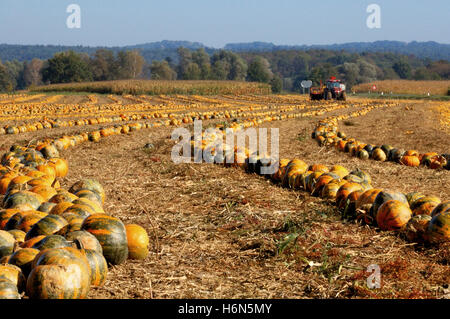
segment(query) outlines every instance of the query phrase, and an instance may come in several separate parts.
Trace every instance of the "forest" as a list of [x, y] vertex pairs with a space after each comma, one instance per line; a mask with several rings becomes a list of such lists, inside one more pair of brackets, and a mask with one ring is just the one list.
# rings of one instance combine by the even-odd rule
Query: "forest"
[[[0, 91], [9, 92], [45, 84], [128, 79], [183, 80], [232, 80], [269, 83], [275, 93], [283, 91], [299, 92], [301, 80], [310, 79], [316, 84], [332, 75], [344, 80], [349, 88], [355, 85], [374, 81], [398, 79], [421, 80], [450, 80], [450, 63], [446, 60], [433, 60], [429, 58], [419, 58], [415, 56], [388, 52], [351, 52], [343, 50], [310, 49], [304, 50], [296, 49], [237, 52], [226, 50], [209, 50], [197, 45], [195, 50], [181, 46], [176, 49], [176, 54], [162, 55], [150, 61], [142, 54], [146, 51], [137, 47], [124, 50], [101, 48], [91, 52], [77, 52], [70, 50], [56, 53], [48, 59], [35, 58], [23, 61], [17, 59], [0, 62]], [[161, 47], [163, 51], [172, 52], [175, 47]]]

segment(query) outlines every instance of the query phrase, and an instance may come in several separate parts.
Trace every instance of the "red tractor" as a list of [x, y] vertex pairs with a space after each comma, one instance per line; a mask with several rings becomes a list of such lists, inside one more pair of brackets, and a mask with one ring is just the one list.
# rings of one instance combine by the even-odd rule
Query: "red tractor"
[[345, 84], [341, 83], [341, 80], [337, 80], [333, 75], [328, 81], [327, 79], [326, 85], [322, 85], [318, 87], [312, 87], [310, 91], [310, 96], [311, 100], [323, 100], [321, 99], [329, 100], [333, 99], [346, 101], [346, 88]]

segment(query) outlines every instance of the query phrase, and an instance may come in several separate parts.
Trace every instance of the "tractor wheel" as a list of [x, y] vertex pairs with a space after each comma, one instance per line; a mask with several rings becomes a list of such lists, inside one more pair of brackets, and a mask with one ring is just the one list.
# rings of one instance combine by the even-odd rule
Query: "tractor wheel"
[[332, 93], [329, 91], [328, 91], [326, 96], [326, 100], [331, 100], [332, 98]]

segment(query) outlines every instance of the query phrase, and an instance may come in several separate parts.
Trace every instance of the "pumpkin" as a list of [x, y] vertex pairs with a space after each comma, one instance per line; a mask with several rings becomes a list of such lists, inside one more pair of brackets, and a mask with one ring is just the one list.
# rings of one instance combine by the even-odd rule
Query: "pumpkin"
[[288, 165], [286, 167], [285, 172], [283, 175], [282, 182], [285, 187], [289, 186], [289, 180], [292, 179], [291, 176], [305, 173], [307, 168], [307, 164], [301, 160], [295, 159], [291, 161], [290, 161]]
[[377, 148], [373, 150], [371, 155], [373, 160], [380, 161], [385, 161], [387, 157], [385, 152], [380, 148]]
[[435, 207], [439, 205], [441, 201], [440, 199], [434, 196], [424, 196], [411, 203], [410, 207], [413, 212], [414, 215], [420, 215], [424, 214], [427, 215], [431, 215], [431, 213]]
[[306, 190], [307, 184], [307, 179], [309, 175], [313, 174], [313, 172], [312, 171], [308, 171], [304, 173], [297, 176], [295, 184], [298, 185], [298, 188], [302, 188], [302, 189]]
[[20, 299], [20, 295], [18, 291], [18, 289], [15, 283], [8, 279], [0, 276], [0, 299]]
[[27, 240], [33, 237], [40, 235], [51, 235], [57, 233], [64, 233], [67, 228], [68, 223], [63, 217], [56, 215], [50, 214], [43, 218], [33, 225], [31, 229], [27, 233], [25, 239]]
[[379, 208], [376, 215], [376, 219], [378, 227], [383, 230], [398, 230], [404, 227], [412, 217], [412, 213], [407, 203], [405, 203], [395, 200], [390, 200], [383, 203]]
[[[280, 159], [278, 165], [278, 167], [277, 171], [273, 174], [272, 174], [271, 178], [274, 183], [281, 182], [283, 177], [284, 177], [285, 171], [286, 168], [290, 161], [289, 159]], [[245, 159], [244, 162], [245, 164]]]
[[329, 172], [329, 170], [327, 166], [320, 164], [313, 164], [312, 166], [311, 164], [307, 170], [309, 170], [315, 172], [320, 172], [325, 173]]
[[2, 230], [0, 230], [0, 258], [7, 256], [12, 254], [14, 249], [15, 244], [15, 240], [14, 236], [6, 231]]
[[409, 205], [411, 206], [413, 202], [414, 202], [421, 198], [425, 197], [426, 196], [422, 194], [417, 192], [411, 192], [406, 194], [406, 198], [408, 202]]
[[57, 149], [54, 145], [45, 145], [40, 151], [42, 154], [46, 159], [59, 157], [59, 153]]
[[48, 161], [48, 165], [54, 167], [56, 174], [57, 177], [61, 177], [62, 178], [66, 176], [68, 172], [68, 164], [66, 160], [61, 158], [50, 158]]
[[13, 235], [16, 242], [19, 243], [19, 244], [24, 242], [25, 237], [26, 233], [23, 231], [16, 229], [12, 229], [14, 230], [10, 230], [7, 232]]
[[384, 203], [388, 201], [393, 200], [399, 201], [403, 203], [408, 204], [407, 200], [404, 194], [403, 194], [399, 192], [386, 191], [382, 191], [377, 194], [377, 195], [374, 201], [370, 210], [370, 214], [376, 221], [376, 215], [380, 206]]
[[335, 178], [327, 173], [320, 176], [317, 180], [311, 193], [314, 196], [318, 196], [321, 194], [324, 187], [324, 186], [333, 181], [339, 179], [339, 177]]
[[117, 218], [104, 214], [93, 214], [85, 219], [81, 229], [87, 231], [95, 236], [101, 244], [105, 258], [108, 262], [114, 265], [120, 264], [126, 260], [128, 256], [128, 249], [125, 225]]
[[397, 149], [393, 148], [395, 149], [390, 150], [388, 156], [388, 160], [395, 162], [400, 163], [400, 161], [405, 152], [405, 150], [401, 149]]
[[349, 174], [349, 172], [345, 167], [338, 165], [334, 165], [330, 170], [330, 172], [337, 174], [340, 178], [344, 178], [345, 176]]
[[68, 222], [67, 230], [66, 228], [66, 233], [81, 230], [82, 223], [83, 223], [85, 218], [80, 216], [79, 214], [71, 213], [65, 213], [61, 216]]
[[4, 198], [4, 208], [10, 209], [11, 208], [15, 208], [22, 204], [27, 204], [31, 206], [33, 210], [37, 210], [45, 200], [38, 194], [28, 191], [19, 191]]
[[31, 299], [78, 299], [86, 297], [86, 286], [89, 285], [89, 281], [86, 281], [87, 276], [83, 273], [83, 269], [77, 264], [73, 263], [74, 264], [62, 265], [58, 264], [54, 265], [43, 265], [35, 267], [31, 272], [27, 280], [27, 284], [26, 288], [27, 294]]
[[101, 252], [95, 251], [96, 250], [85, 249], [83, 251], [86, 257], [88, 262], [88, 266], [90, 267], [90, 284], [94, 286], [103, 286], [107, 278], [108, 270], [106, 259], [104, 257]]
[[10, 218], [14, 215], [19, 212], [18, 210], [14, 209], [7, 209], [3, 210], [0, 210], [0, 230], [3, 230], [5, 227]]
[[445, 212], [450, 211], [450, 201], [445, 201], [447, 202], [443, 202], [436, 206], [431, 213], [432, 218], [433, 217], [441, 213]]
[[42, 185], [40, 186], [35, 186], [29, 190], [31, 191], [29, 192], [33, 192], [40, 195], [46, 202], [51, 198], [57, 194], [56, 190], [52, 187], [50, 186]]
[[22, 270], [18, 267], [14, 265], [10, 264], [0, 264], [0, 278], [5, 278], [9, 280], [14, 283], [20, 292], [24, 290], [25, 288], [26, 279], [22, 272]]
[[48, 214], [37, 211], [32, 211], [27, 214], [23, 215], [21, 219], [18, 222], [16, 228], [25, 232], [25, 233], [29, 231], [35, 223], [36, 223]]
[[375, 145], [369, 144], [368, 144], [364, 147], [364, 151], [365, 149], [369, 154], [370, 156], [375, 148]]
[[400, 163], [407, 166], [413, 167], [417, 167], [420, 165], [420, 161], [418, 157], [413, 155], [403, 155], [400, 160]]
[[372, 182], [372, 180], [369, 174], [362, 170], [358, 168], [358, 169], [353, 170], [348, 174], [351, 175], [355, 175], [361, 178], [363, 183], [371, 184]]
[[79, 197], [75, 195], [66, 191], [62, 192], [60, 192], [56, 195], [49, 199], [49, 202], [55, 203], [57, 204], [63, 202], [68, 202], [70, 203], [78, 198]]
[[36, 242], [32, 247], [32, 248], [40, 250], [57, 248], [70, 247], [71, 243], [66, 240], [67, 239], [62, 236], [58, 235], [49, 235]]
[[27, 240], [21, 244], [20, 245], [21, 248], [32, 248], [35, 244], [47, 236], [43, 235], [40, 235], [35, 237], [34, 237], [28, 240]]
[[450, 211], [448, 210], [438, 214], [432, 217], [432, 218], [427, 229], [427, 236], [428, 240], [432, 243], [438, 243], [443, 242], [450, 241]]
[[65, 210], [74, 205], [70, 202], [59, 202], [51, 209], [50, 214], [57, 215], [61, 215], [63, 214]]
[[348, 182], [346, 183], [340, 187], [336, 194], [336, 203], [339, 209], [343, 209], [345, 206], [347, 198], [349, 194], [355, 191], [359, 191], [363, 190], [363, 186], [357, 183]]
[[69, 241], [78, 241], [78, 243], [82, 249], [96, 251], [102, 254], [103, 251], [101, 246], [100, 243], [95, 236], [88, 232], [79, 230], [80, 231], [74, 231], [67, 234], [66, 235], [66, 239]]
[[426, 238], [426, 232], [428, 228], [430, 222], [432, 218], [428, 215], [416, 215], [411, 218], [408, 222], [403, 233], [407, 240], [414, 242], [423, 242]]
[[420, 154], [419, 153], [417, 150], [407, 150], [404, 155], [407, 156], [412, 156], [419, 157]]
[[103, 209], [99, 203], [84, 197], [80, 197], [72, 202], [73, 205], [84, 205], [89, 207], [93, 212], [94, 213], [105, 213]]
[[69, 192], [74, 194], [80, 190], [82, 189], [86, 189], [92, 191], [100, 196], [101, 200], [101, 204], [104, 204], [105, 199], [106, 195], [104, 190], [101, 184], [97, 181], [93, 179], [85, 179], [80, 181], [79, 181], [72, 185], [72, 186], [69, 190]]
[[34, 178], [27, 176], [17, 176], [11, 180], [5, 193], [5, 195], [9, 193], [13, 190], [26, 190], [28, 187], [27, 182], [31, 181]]
[[89, 206], [82, 204], [74, 204], [66, 209], [63, 213], [63, 215], [67, 213], [70, 213], [78, 215], [83, 218], [85, 218], [95, 213], [93, 209]]
[[379, 189], [369, 189], [367, 190], [366, 190], [360, 195], [355, 204], [355, 208], [358, 209], [363, 209], [363, 207], [368, 207], [365, 205], [372, 205], [375, 200], [376, 196], [383, 190]]
[[311, 193], [313, 190], [316, 182], [321, 175], [323, 175], [323, 172], [321, 171], [313, 171], [313, 173], [309, 174], [306, 178], [305, 183], [306, 181], [306, 186], [305, 190]]
[[102, 202], [101, 196], [97, 193], [93, 191], [86, 189], [82, 189], [78, 191], [74, 194], [79, 198], [77, 199], [82, 198], [87, 199], [93, 202], [97, 203], [97, 205], [101, 206], [103, 205]]
[[344, 180], [348, 182], [356, 183], [360, 184], [364, 182], [362, 177], [352, 174], [348, 174], [348, 175], [344, 177]]
[[22, 271], [25, 276], [27, 277], [32, 267], [32, 263], [35, 258], [35, 257], [39, 252], [39, 250], [32, 248], [23, 248], [19, 250], [18, 250], [11, 255], [8, 261], [9, 264], [15, 265], [19, 267]]
[[16, 229], [18, 226], [22, 218], [27, 215], [33, 212], [31, 211], [22, 211], [20, 212], [19, 212], [10, 217], [4, 227], [4, 230], [9, 230]]
[[344, 205], [344, 209], [342, 213], [342, 218], [347, 219], [352, 219], [356, 218], [356, 203], [359, 198], [363, 192], [362, 190], [358, 190], [350, 193], [347, 197], [346, 201]]
[[147, 257], [149, 249], [149, 238], [145, 229], [139, 225], [133, 224], [129, 224], [125, 226], [126, 230], [127, 239], [128, 245], [128, 253], [129, 251], [128, 257], [131, 259], [144, 259]]
[[438, 155], [431, 157], [431, 159], [426, 164], [429, 168], [434, 169], [438, 169], [445, 168], [447, 164], [447, 160], [445, 157]]
[[52, 180], [52, 183], [56, 176], [56, 171], [54, 167], [49, 165], [45, 165], [41, 164], [36, 167], [37, 170], [42, 172], [46, 175], [50, 176]]
[[338, 191], [343, 184], [348, 183], [345, 181], [333, 181], [324, 186], [321, 193], [320, 197], [326, 199], [334, 200]]
[[366, 150], [363, 149], [358, 151], [357, 156], [360, 159], [365, 160], [369, 159], [370, 155], [369, 154]]
[[90, 269], [87, 258], [83, 250], [78, 249], [73, 247], [64, 247], [60, 248], [53, 248], [42, 250], [35, 258], [33, 262], [32, 267], [33, 268], [44, 265], [68, 265], [75, 264], [79, 266], [82, 271], [81, 273], [83, 277], [87, 284], [84, 286], [84, 290], [80, 292], [83, 298], [88, 294], [89, 288]]
[[390, 145], [385, 144], [381, 146], [381, 148], [384, 152], [385, 154], [389, 154], [389, 152], [394, 148]]
[[11, 181], [11, 178], [4, 177], [0, 179], [0, 195], [5, 195], [7, 191], [9, 185]]
[[45, 202], [41, 204], [41, 205], [38, 209], [38, 211], [48, 213], [52, 210], [55, 205], [56, 207], [56, 204], [54, 203], [49, 202]]

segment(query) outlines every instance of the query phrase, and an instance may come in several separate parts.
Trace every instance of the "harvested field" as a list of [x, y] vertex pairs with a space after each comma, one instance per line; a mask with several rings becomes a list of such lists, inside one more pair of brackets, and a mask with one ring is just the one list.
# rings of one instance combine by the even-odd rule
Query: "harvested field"
[[[61, 187], [67, 189], [82, 178], [96, 178], [106, 190], [105, 211], [127, 224], [134, 223], [144, 227], [150, 238], [150, 253], [145, 260], [129, 260], [109, 268], [108, 279], [103, 287], [92, 287], [87, 298], [353, 298], [449, 298], [450, 259], [450, 242], [432, 246], [407, 241], [397, 231], [383, 231], [375, 227], [342, 220], [334, 203], [311, 195], [303, 190], [291, 190], [255, 174], [246, 173], [243, 169], [212, 164], [174, 164], [169, 155], [174, 144], [170, 138], [173, 127], [169, 125], [101, 138], [99, 142], [86, 142], [63, 151], [59, 154], [69, 162], [69, 174], [60, 180]], [[303, 97], [283, 96], [256, 97], [250, 96], [212, 96], [202, 103], [213, 109], [224, 103], [231, 103], [227, 108], [248, 106], [309, 105], [312, 110], [331, 107], [328, 113], [259, 123], [258, 127], [279, 128], [280, 158], [299, 158], [309, 164], [342, 165], [349, 169], [359, 168], [371, 175], [373, 187], [409, 193], [413, 191], [436, 196], [445, 201], [450, 199], [450, 172], [444, 169], [435, 170], [424, 167], [409, 167], [390, 162], [364, 161], [331, 148], [319, 146], [310, 136], [318, 121], [329, 116], [338, 116], [359, 108], [357, 99], [350, 100], [348, 108], [332, 108], [332, 104], [309, 103]], [[338, 123], [341, 131], [366, 143], [398, 145], [406, 149], [444, 153], [449, 151], [449, 135], [441, 128], [433, 103], [401, 101], [398, 106], [375, 109], [367, 114]], [[2, 135], [1, 146], [3, 152], [14, 143], [24, 144], [33, 139], [53, 138], [101, 128], [107, 124], [98, 124], [87, 127], [64, 127], [12, 135]], [[366, 270], [370, 264], [379, 264], [381, 271], [381, 289], [368, 289], [366, 280], [370, 274]], [[140, 97], [155, 102], [170, 99], [176, 104], [196, 105], [190, 109], [203, 109], [197, 104], [187, 102], [196, 98], [179, 96], [171, 98], [162, 97], [157, 101], [152, 97]], [[204, 120], [204, 126], [225, 122], [222, 118]], [[70, 103], [81, 98], [66, 96], [62, 101]], [[110, 103], [105, 96], [96, 103]], [[153, 148], [144, 148], [147, 143], [153, 144]]]
[[366, 93], [369, 91], [374, 91], [372, 88], [374, 84], [377, 87], [376, 92], [383, 92], [386, 94], [391, 92], [397, 94], [403, 94], [426, 95], [430, 92], [430, 95], [448, 95], [448, 91], [450, 87], [450, 81], [423, 81], [401, 80], [386, 80], [382, 81], [378, 81], [367, 83], [360, 84], [352, 88], [353, 91], [360, 93]]

